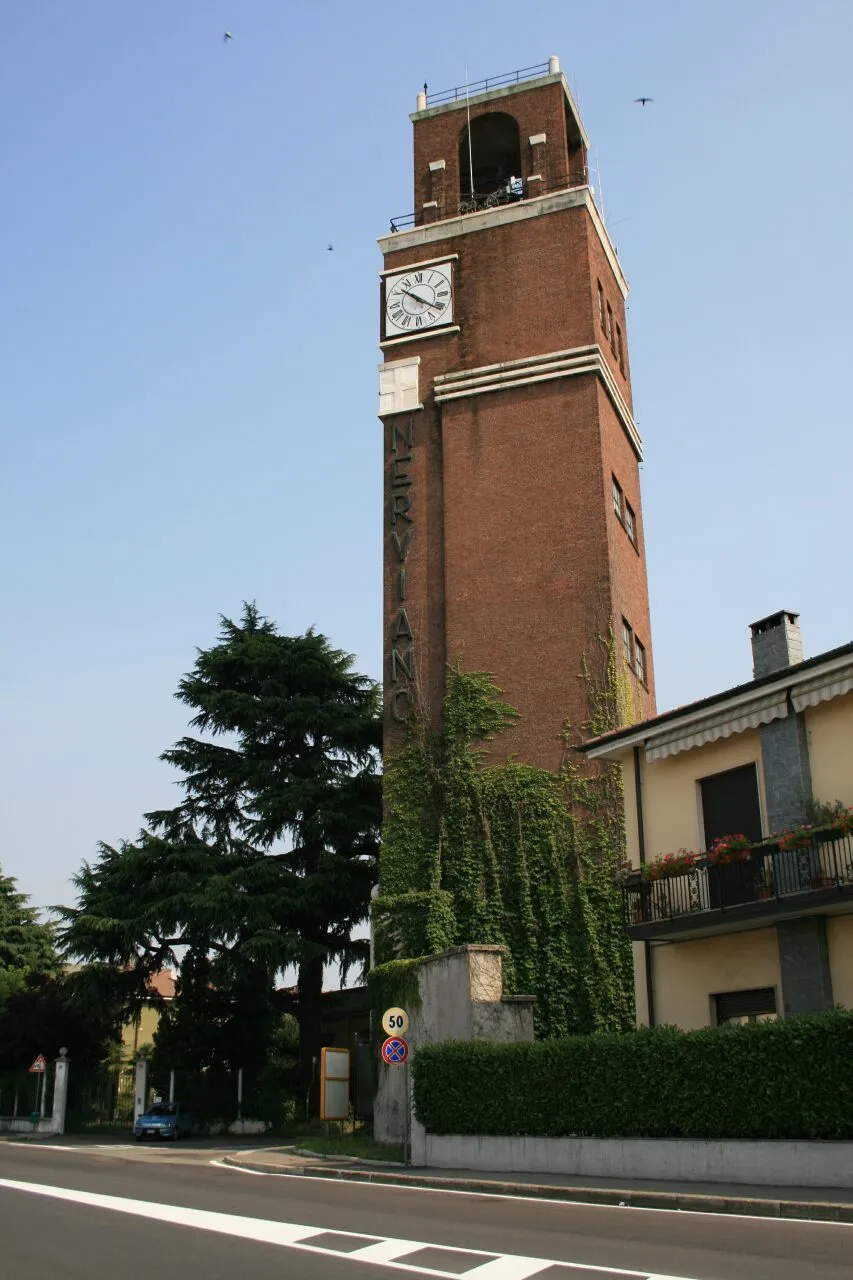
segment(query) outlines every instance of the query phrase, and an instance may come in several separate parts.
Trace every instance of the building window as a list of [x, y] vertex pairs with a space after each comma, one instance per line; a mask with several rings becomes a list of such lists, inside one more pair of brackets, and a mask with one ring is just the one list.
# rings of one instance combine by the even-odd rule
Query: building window
[[613, 312], [609, 301], [606, 305], [607, 322], [605, 327], [605, 331], [610, 339], [612, 349], [615, 353], [615, 336]]
[[745, 835], [750, 841], [757, 842], [762, 839], [761, 821], [757, 775], [755, 763], [749, 764], [699, 779], [705, 844], [706, 851], [720, 837], [736, 833]]
[[626, 531], [631, 541], [635, 546], [637, 545], [636, 526], [636, 522], [634, 512], [630, 505], [626, 502], [625, 507], [624, 520]]
[[776, 993], [773, 987], [716, 994], [712, 997], [717, 1025], [743, 1024], [772, 1019], [777, 1016]]
[[633, 669], [634, 665], [634, 648], [633, 643], [634, 639], [632, 629], [628, 622], [623, 618], [622, 621], [622, 637], [625, 660], [628, 666]]
[[597, 284], [598, 301], [600, 321], [602, 329], [607, 333], [604, 292], [600, 280]]
[[612, 495], [614, 511], [620, 521], [623, 519], [623, 491], [614, 475], [612, 478]]
[[647, 666], [645, 649], [641, 642], [635, 638], [634, 642], [635, 658], [635, 667], [636, 675], [643, 685], [647, 685]]
[[616, 336], [616, 352], [620, 368], [623, 373], [625, 372], [622, 332], [618, 322], [615, 326]]

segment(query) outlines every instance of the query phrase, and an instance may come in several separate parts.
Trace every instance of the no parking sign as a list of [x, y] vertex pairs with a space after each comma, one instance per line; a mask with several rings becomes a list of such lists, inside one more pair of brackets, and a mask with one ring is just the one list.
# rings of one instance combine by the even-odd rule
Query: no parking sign
[[399, 1036], [389, 1036], [382, 1045], [381, 1055], [384, 1062], [389, 1065], [404, 1065], [409, 1057], [409, 1047], [407, 1041]]

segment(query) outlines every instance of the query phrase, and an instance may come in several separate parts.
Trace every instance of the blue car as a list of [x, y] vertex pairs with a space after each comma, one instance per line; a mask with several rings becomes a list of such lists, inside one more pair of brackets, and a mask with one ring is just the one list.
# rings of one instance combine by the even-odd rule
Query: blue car
[[186, 1104], [179, 1102], [170, 1102], [156, 1101], [135, 1121], [134, 1132], [137, 1141], [142, 1142], [147, 1137], [176, 1140], [180, 1137], [191, 1133], [193, 1126], [193, 1119]]

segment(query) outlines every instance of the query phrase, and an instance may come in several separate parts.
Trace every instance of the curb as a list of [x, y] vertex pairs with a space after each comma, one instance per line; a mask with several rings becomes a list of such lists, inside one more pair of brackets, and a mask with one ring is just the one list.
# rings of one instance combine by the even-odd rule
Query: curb
[[[294, 1147], [289, 1149], [296, 1155], [316, 1160], [337, 1160], [345, 1162], [346, 1166], [353, 1165], [367, 1166], [373, 1170], [379, 1162], [360, 1157], [336, 1155], [315, 1152], [308, 1148]], [[387, 1167], [391, 1169], [402, 1169], [406, 1167], [401, 1161], [381, 1161], [381, 1168]]]
[[255, 1172], [292, 1176], [305, 1176], [373, 1184], [524, 1198], [557, 1200], [573, 1203], [615, 1207], [626, 1207], [723, 1214], [733, 1214], [795, 1220], [815, 1220], [853, 1224], [853, 1203], [834, 1203], [709, 1196], [700, 1194], [572, 1187], [386, 1172], [374, 1167], [367, 1169], [340, 1168], [309, 1164], [289, 1167], [225, 1156], [222, 1164]]

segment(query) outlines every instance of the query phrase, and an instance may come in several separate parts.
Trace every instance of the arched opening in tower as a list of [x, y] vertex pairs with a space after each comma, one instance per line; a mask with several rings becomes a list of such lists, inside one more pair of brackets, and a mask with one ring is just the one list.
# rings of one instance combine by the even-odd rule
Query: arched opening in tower
[[468, 125], [462, 131], [459, 150], [460, 200], [470, 200], [472, 193], [472, 161], [473, 165], [473, 193], [475, 197], [486, 196], [502, 190], [510, 192], [512, 180], [518, 183], [521, 172], [521, 156], [519, 128], [514, 118], [504, 113], [495, 112], [479, 116], [470, 123], [470, 143]]

